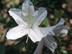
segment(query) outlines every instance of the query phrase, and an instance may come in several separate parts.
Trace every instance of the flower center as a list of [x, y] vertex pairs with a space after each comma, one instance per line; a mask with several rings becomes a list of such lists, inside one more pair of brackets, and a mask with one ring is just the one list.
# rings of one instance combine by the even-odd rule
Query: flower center
[[32, 28], [32, 24], [31, 25], [30, 23], [29, 28]]

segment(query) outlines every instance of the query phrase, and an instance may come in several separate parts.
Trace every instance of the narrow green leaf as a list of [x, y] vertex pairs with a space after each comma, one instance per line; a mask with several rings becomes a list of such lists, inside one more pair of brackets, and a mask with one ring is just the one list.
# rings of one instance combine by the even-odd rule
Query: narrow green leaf
[[59, 10], [55, 9], [54, 12], [55, 10], [55, 17], [59, 19], [62, 17], [62, 10], [61, 9]]

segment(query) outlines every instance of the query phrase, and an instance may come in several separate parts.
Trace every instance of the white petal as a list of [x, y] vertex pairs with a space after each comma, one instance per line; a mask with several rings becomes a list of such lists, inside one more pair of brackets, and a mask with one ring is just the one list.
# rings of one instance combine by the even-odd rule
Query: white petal
[[41, 50], [42, 52], [43, 46], [43, 41], [41, 41], [37, 44], [39, 45], [37, 47], [33, 54], [40, 54]]
[[68, 30], [64, 29], [63, 30], [62, 29], [60, 33], [63, 34], [67, 34], [68, 32]]
[[54, 54], [56, 47], [57, 49], [57, 44], [52, 36], [47, 36], [43, 38], [44, 44], [47, 48], [48, 47]]
[[39, 29], [38, 27], [34, 27], [33, 29], [30, 29], [30, 31], [28, 35], [31, 39], [33, 42], [41, 41], [41, 40], [44, 36], [43, 35]]
[[34, 12], [34, 7], [31, 1], [29, 0], [25, 0], [22, 6], [22, 10], [25, 11], [30, 11], [27, 13], [31, 13], [33, 16]]
[[47, 36], [43, 38], [39, 43], [34, 53], [35, 54], [40, 54], [41, 50], [42, 50], [43, 46], [44, 45], [49, 48], [52, 52], [53, 53], [54, 53], [56, 48], [57, 48], [57, 44], [52, 36]]
[[47, 10], [44, 8], [42, 7], [40, 8], [36, 11], [34, 15], [35, 19], [35, 25], [38, 25], [36, 26], [40, 25], [41, 22], [46, 18], [47, 14]]
[[61, 34], [59, 35], [67, 34], [68, 33], [67, 26], [65, 25], [58, 25], [58, 26], [54, 28], [53, 32], [56, 34]]
[[22, 24], [26, 25], [26, 21], [25, 23], [22, 17], [22, 14], [20, 9], [13, 8], [12, 7], [9, 11], [10, 16], [12, 16], [14, 20], [15, 20], [18, 25], [22, 25]]
[[22, 37], [28, 33], [28, 28], [25, 27], [27, 26], [24, 26], [20, 25], [22, 26], [17, 26], [9, 30], [6, 35], [7, 39], [11, 39], [14, 40]]
[[40, 29], [42, 32], [44, 36], [51, 35], [55, 35], [54, 31], [53, 33], [54, 28], [55, 28], [59, 25], [63, 25], [64, 23], [64, 21], [62, 17], [61, 19], [58, 24], [57, 24], [54, 26], [44, 28], [40, 28]]
[[61, 25], [65, 23], [63, 22], [65, 22], [63, 18], [62, 17], [57, 25]]
[[22, 12], [23, 10], [22, 14], [24, 15], [25, 19], [27, 22], [28, 23], [34, 23], [34, 7], [31, 1], [29, 0], [25, 0], [22, 6]]
[[52, 32], [52, 27], [49, 27], [45, 28], [40, 28], [40, 29], [42, 32], [44, 36], [51, 35], [55, 35], [53, 31]]

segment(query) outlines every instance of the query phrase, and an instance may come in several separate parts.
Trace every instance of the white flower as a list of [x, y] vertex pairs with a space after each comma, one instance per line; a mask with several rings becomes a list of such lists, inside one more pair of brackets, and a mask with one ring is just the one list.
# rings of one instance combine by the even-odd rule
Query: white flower
[[[47, 35], [46, 37], [43, 38], [39, 43], [35, 51], [34, 54], [40, 54], [41, 51], [43, 47], [43, 45], [44, 45], [49, 48], [52, 52], [54, 54], [55, 50], [57, 48], [57, 43], [55, 41], [53, 37], [55, 34], [59, 34], [59, 35], [67, 34], [68, 33], [67, 26], [66, 25], [64, 25], [64, 21], [62, 17], [59, 23], [56, 25], [51, 27], [47, 27], [47, 28], [40, 28], [44, 35]], [[46, 33], [46, 32], [48, 32]], [[48, 34], [48, 35], [47, 34]]]
[[18, 25], [18, 26], [15, 27], [8, 31], [6, 35], [7, 39], [11, 39], [14, 40], [22, 37], [27, 34], [28, 34], [29, 37], [33, 42], [40, 41], [44, 36], [38, 26], [39, 26], [42, 21], [44, 20], [47, 15], [47, 13], [46, 9], [42, 7], [40, 8], [36, 11], [34, 11], [34, 7], [32, 3], [32, 2], [29, 1], [31, 0], [25, 0], [22, 6], [22, 10], [14, 8], [11, 8], [9, 11], [10, 16], [12, 16], [14, 20], [15, 20]]
[[[57, 33], [58, 35], [58, 33], [61, 34], [66, 34], [68, 31], [64, 28], [60, 27], [62, 26], [59, 26], [64, 24], [64, 20], [61, 18], [60, 22], [56, 25], [51, 27], [41, 28], [38, 27], [43, 20], [44, 20], [47, 15], [47, 13], [46, 9], [42, 7], [40, 8], [36, 11], [34, 11], [34, 7], [32, 3], [32, 2], [29, 1], [31, 0], [25, 0], [25, 1], [22, 6], [22, 10], [14, 8], [12, 8], [9, 10], [9, 14], [11, 15], [18, 25], [18, 26], [15, 27], [9, 30], [6, 35], [7, 39], [10, 39], [15, 40], [22, 37], [27, 34], [28, 34], [29, 38], [34, 42], [40, 41], [36, 50], [34, 53], [35, 54], [39, 54], [41, 50], [43, 45], [47, 46], [53, 53], [55, 49], [56, 49], [57, 45], [53, 37], [51, 36], [54, 35]], [[60, 30], [56, 28], [58, 26], [60, 28]], [[58, 32], [59, 33], [56, 32], [57, 30]], [[62, 28], [62, 31], [61, 29]], [[50, 36], [47, 36], [48, 35]]]

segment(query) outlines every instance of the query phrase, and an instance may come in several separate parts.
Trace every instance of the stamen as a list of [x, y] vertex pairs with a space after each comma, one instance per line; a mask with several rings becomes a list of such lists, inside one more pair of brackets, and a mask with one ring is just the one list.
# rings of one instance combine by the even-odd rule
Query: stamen
[[29, 28], [32, 28], [32, 24], [31, 25], [30, 23]]
[[29, 37], [27, 35], [26, 43], [28, 43], [28, 39]]
[[29, 26], [31, 27], [33, 25], [30, 24]]

